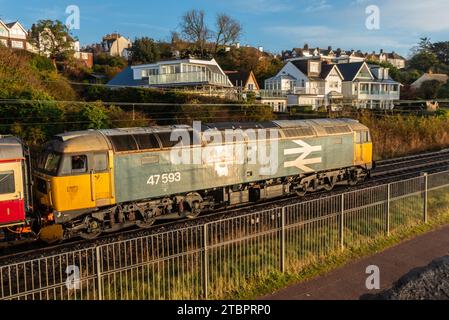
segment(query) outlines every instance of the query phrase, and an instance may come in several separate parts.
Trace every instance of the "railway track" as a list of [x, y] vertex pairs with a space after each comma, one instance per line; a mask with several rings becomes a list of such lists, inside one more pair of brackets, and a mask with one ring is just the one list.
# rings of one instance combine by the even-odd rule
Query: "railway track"
[[[49, 246], [40, 242], [36, 242], [0, 249], [0, 266], [21, 261], [59, 253], [67, 252], [79, 249], [105, 244], [116, 241], [154, 234], [212, 221], [215, 221], [225, 217], [230, 217], [265, 209], [282, 206], [298, 202], [299, 198], [296, 195], [282, 198], [273, 199], [249, 206], [245, 206], [229, 209], [223, 209], [191, 219], [185, 219], [159, 223], [148, 229], [133, 229], [117, 233], [107, 234], [92, 240], [85, 240], [75, 239], [59, 244]], [[441, 150], [443, 151], [432, 152], [404, 157], [379, 161], [373, 173], [371, 179], [352, 187], [346, 186], [342, 186], [337, 188], [332, 191], [322, 191], [311, 194], [301, 198], [302, 201], [306, 201], [316, 199], [372, 186], [383, 183], [392, 182], [417, 176], [424, 172], [430, 173], [449, 170], [449, 150]]]

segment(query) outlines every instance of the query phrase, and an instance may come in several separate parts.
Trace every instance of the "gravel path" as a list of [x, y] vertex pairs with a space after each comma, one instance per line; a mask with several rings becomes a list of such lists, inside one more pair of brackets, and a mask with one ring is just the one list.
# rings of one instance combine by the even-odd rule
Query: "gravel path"
[[444, 257], [436, 259], [425, 267], [415, 269], [411, 271], [398, 280], [391, 289], [387, 290], [380, 294], [371, 298], [377, 299], [400, 300], [449, 300], [449, 256], [444, 256]]

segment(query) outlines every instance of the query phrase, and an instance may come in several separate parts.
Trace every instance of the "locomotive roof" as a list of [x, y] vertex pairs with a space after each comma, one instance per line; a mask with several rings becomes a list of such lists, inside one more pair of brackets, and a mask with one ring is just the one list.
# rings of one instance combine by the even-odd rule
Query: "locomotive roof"
[[21, 140], [19, 138], [11, 136], [1, 136], [0, 134], [0, 159], [2, 160], [13, 159], [18, 159], [23, 158], [23, 148]]
[[[300, 132], [306, 136], [323, 136], [331, 134], [338, 134], [351, 133], [356, 130], [367, 130], [367, 127], [353, 119], [315, 119], [311, 120], [281, 120], [261, 122], [233, 122], [211, 123], [202, 124], [201, 130], [212, 129], [224, 130], [227, 129], [262, 129], [277, 128], [284, 132], [284, 136], [292, 136], [296, 132]], [[93, 130], [70, 132], [56, 135], [55, 138], [48, 143], [47, 148], [59, 152], [71, 153], [72, 152], [84, 152], [106, 150], [112, 150], [112, 143], [108, 137], [124, 135], [134, 135], [167, 132], [177, 129], [193, 130], [192, 126], [182, 125], [174, 125], [172, 126], [159, 126], [128, 128], [124, 128]], [[285, 131], [290, 128], [299, 128], [294, 132], [287, 134]]]

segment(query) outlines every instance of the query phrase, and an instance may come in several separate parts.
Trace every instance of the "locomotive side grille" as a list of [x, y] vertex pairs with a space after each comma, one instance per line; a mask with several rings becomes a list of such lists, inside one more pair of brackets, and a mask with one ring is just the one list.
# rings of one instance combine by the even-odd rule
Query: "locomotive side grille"
[[314, 130], [312, 128], [308, 127], [295, 127], [297, 128], [292, 128], [282, 129], [283, 133], [284, 133], [285, 137], [299, 137], [314, 136], [315, 134]]
[[325, 130], [327, 134], [335, 134], [350, 133], [352, 132], [349, 126], [345, 125], [346, 126], [340, 126], [324, 127]]

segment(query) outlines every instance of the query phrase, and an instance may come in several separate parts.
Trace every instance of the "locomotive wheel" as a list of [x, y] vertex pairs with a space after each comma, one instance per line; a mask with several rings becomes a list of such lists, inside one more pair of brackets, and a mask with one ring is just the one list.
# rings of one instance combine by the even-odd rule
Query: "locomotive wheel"
[[194, 202], [193, 202], [191, 210], [186, 216], [187, 218], [192, 219], [196, 218], [201, 214], [201, 210], [200, 203], [196, 201]]
[[146, 220], [147, 221], [141, 220], [137, 221], [136, 224], [139, 228], [145, 229], [149, 228], [154, 225], [154, 224], [156, 220], [155, 218], [153, 218]]
[[323, 186], [326, 191], [330, 191], [335, 187], [334, 178], [328, 178], [328, 183], [325, 183], [324, 186]]
[[80, 235], [83, 239], [91, 240], [96, 238], [102, 233], [102, 229], [100, 223], [94, 219], [90, 218], [86, 223], [88, 226], [87, 231], [80, 232], [79, 236]]

